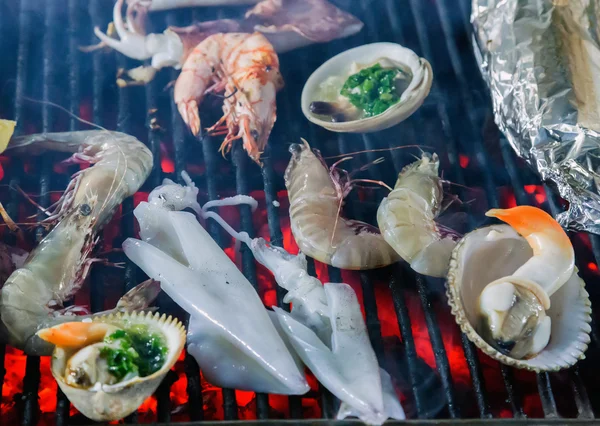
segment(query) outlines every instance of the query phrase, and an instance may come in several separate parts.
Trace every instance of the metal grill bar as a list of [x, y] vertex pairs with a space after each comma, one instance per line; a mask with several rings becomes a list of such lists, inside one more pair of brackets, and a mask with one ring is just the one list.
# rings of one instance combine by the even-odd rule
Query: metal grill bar
[[416, 279], [417, 287], [423, 309], [425, 313], [426, 323], [434, 353], [436, 364], [445, 392], [449, 414], [451, 418], [455, 418], [460, 417], [460, 411], [455, 401], [454, 392], [454, 388], [451, 376], [449, 363], [442, 339], [440, 330], [437, 324], [436, 316], [432, 308], [430, 299], [429, 290], [425, 284], [423, 277], [417, 275]]
[[394, 304], [399, 326], [406, 354], [409, 377], [418, 418], [425, 417], [424, 396], [418, 387], [418, 378], [416, 374], [418, 357], [412, 333], [410, 316], [406, 305], [403, 285], [404, 279], [404, 274], [399, 268], [395, 268], [395, 272], [393, 275], [389, 285], [393, 299]]
[[[26, 363], [25, 377], [23, 383], [23, 399], [24, 405], [22, 422], [24, 426], [34, 425], [37, 421], [39, 409], [38, 398], [38, 391], [40, 379], [40, 358], [37, 356], [27, 356]], [[46, 3], [45, 14], [44, 29], [46, 34], [43, 47], [43, 95], [44, 101], [47, 101], [50, 95], [48, 86], [53, 84], [50, 58], [52, 46], [50, 44], [52, 40], [48, 33], [53, 23], [53, 17], [54, 9], [51, 4]], [[49, 175], [51, 170], [51, 165], [48, 157], [45, 156], [37, 161], [40, 168], [40, 178], [39, 182], [40, 194], [39, 204], [43, 206], [48, 206]], [[42, 131], [49, 131], [50, 127], [50, 113], [46, 105], [42, 109]], [[44, 235], [44, 231], [42, 227], [36, 228], [36, 241], [40, 242]], [[31, 13], [28, 9], [34, 5], [24, 1], [21, 6], [25, 9], [25, 13]], [[39, 211], [37, 217], [39, 221], [45, 216]], [[25, 80], [24, 85], [28, 84], [29, 80]], [[24, 30], [29, 32], [29, 28]]]
[[513, 375], [513, 370], [509, 367], [500, 363], [501, 372], [507, 393], [508, 396], [507, 401], [509, 404], [513, 413], [514, 418], [518, 419], [526, 417], [521, 403], [522, 399], [522, 395], [517, 386], [515, 386]]
[[[480, 417], [490, 417], [489, 406], [487, 401], [483, 376], [474, 345], [462, 336], [461, 341], [474, 386]], [[438, 369], [442, 368], [445, 372], [440, 371], [442, 377], [450, 377], [449, 368], [445, 351], [443, 352], [443, 343], [439, 337], [439, 332], [434, 331], [432, 337], [432, 327], [437, 330], [437, 323], [427, 313], [431, 310], [428, 298], [424, 291], [425, 287], [419, 279], [419, 293], [421, 297], [423, 308], [426, 314], [428, 328], [436, 356], [436, 362]], [[438, 102], [437, 112], [444, 126], [448, 156], [454, 166], [453, 170], [459, 184], [464, 185], [464, 179], [458, 166], [453, 133], [447, 127], [451, 122], [444, 102]], [[401, 44], [404, 44], [401, 25], [397, 17], [401, 16], [395, 11], [395, 3], [387, 1], [390, 21]], [[420, 20], [415, 17], [413, 20], [418, 27], [419, 43], [427, 57], [431, 57], [425, 30]], [[497, 203], [493, 182], [486, 180], [487, 186], [492, 186], [492, 191], [487, 191], [489, 203]], [[447, 396], [452, 396], [452, 384], [447, 380], [443, 380]], [[436, 96], [436, 98], [445, 99], [443, 95], [437, 93], [436, 85], [433, 86], [431, 96]], [[451, 416], [454, 412], [451, 407], [452, 399], [448, 399]]]
[[[106, 55], [94, 54], [92, 58], [92, 122], [99, 126], [104, 126], [104, 108], [103, 91], [104, 71], [107, 67], [104, 59]], [[90, 275], [91, 286], [90, 291], [90, 308], [92, 312], [101, 312], [104, 308], [104, 285], [101, 274], [101, 269], [96, 266], [91, 268]], [[89, 3], [89, 14], [93, 26], [101, 28], [105, 23], [103, 10], [101, 0], [95, 0]], [[89, 39], [91, 45], [95, 36], [92, 34]]]
[[[218, 198], [217, 193], [215, 177], [216, 177], [216, 154], [214, 139], [206, 135], [201, 142], [203, 155], [206, 168], [206, 175], [208, 196], [209, 200], [214, 200]], [[236, 420], [238, 417], [238, 410], [235, 393], [235, 390], [224, 388], [222, 390], [224, 416], [225, 420]], [[209, 233], [214, 240], [218, 243], [220, 247], [225, 248], [225, 245], [221, 238], [218, 226], [212, 221], [208, 221], [209, 225]], [[174, 104], [172, 106], [172, 113], [177, 121], [182, 136], [183, 134], [183, 124]], [[194, 20], [202, 21], [204, 18], [199, 10], [194, 10], [193, 15]], [[176, 159], [176, 171], [179, 175], [178, 163]], [[176, 78], [178, 73], [174, 73], [173, 77]], [[175, 125], [173, 130], [175, 131]]]

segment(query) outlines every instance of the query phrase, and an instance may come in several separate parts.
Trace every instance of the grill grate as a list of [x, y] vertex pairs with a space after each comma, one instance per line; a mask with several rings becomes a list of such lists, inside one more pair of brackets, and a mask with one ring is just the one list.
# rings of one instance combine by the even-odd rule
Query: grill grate
[[[76, 1], [0, 0], [0, 53], [5, 60], [0, 70], [0, 117], [15, 117], [18, 123], [17, 132], [76, 130], [84, 126], [47, 104], [40, 106], [27, 101], [28, 97], [65, 105], [71, 113], [90, 117], [93, 123], [136, 135], [148, 145], [154, 155], [154, 169], [144, 189], [155, 188], [166, 174], [178, 180], [181, 172], [194, 166], [193, 178], [209, 200], [264, 189], [267, 228], [273, 244], [284, 246], [284, 216], [274, 202], [284, 201], [277, 192], [283, 189], [282, 166], [287, 160], [286, 145], [304, 135], [326, 156], [405, 145], [432, 145], [440, 155], [449, 180], [459, 185], [451, 189], [465, 201], [477, 197], [476, 204], [464, 206], [471, 213], [506, 204], [500, 189], [508, 189], [518, 204], [538, 204], [555, 214], [562, 206], [549, 187], [542, 186], [548, 198], [539, 203], [524, 187], [540, 184], [516, 159], [507, 141], [491, 126], [488, 94], [475, 66], [469, 42], [468, 0], [359, 0], [336, 0], [337, 4], [365, 21], [365, 30], [350, 39], [309, 47], [280, 57], [287, 88], [278, 97], [278, 119], [260, 171], [237, 144], [226, 162], [217, 152], [220, 139], [206, 137], [201, 145], [189, 135], [172, 101], [172, 92], [161, 89], [178, 76], [176, 71], [163, 72], [146, 87], [115, 89], [115, 69], [138, 66], [118, 54], [79, 53], [78, 46], [95, 42], [90, 28], [109, 23], [112, 0]], [[460, 334], [460, 342], [473, 390], [459, 392], [440, 322], [448, 318], [442, 280], [418, 276], [401, 264], [385, 270], [358, 274], [369, 335], [381, 364], [394, 366], [405, 372], [415, 418], [442, 417], [453, 419], [468, 416], [489, 419], [498, 413], [497, 401], [488, 393], [489, 375], [474, 345]], [[404, 44], [430, 60], [436, 76], [430, 97], [414, 116], [394, 129], [371, 135], [335, 135], [307, 123], [298, 108], [302, 83], [323, 60], [353, 45], [386, 40]], [[564, 374], [538, 374], [535, 381], [544, 421], [530, 424], [554, 424], [563, 413], [562, 406], [583, 424], [593, 424], [594, 412], [586, 384], [586, 372], [597, 371], [585, 361]], [[21, 199], [14, 187], [21, 186], [43, 195], [39, 200], [42, 206], [50, 205], [50, 191], [65, 187], [66, 177], [54, 174], [55, 156], [45, 156], [36, 166], [37, 176], [25, 172], [23, 163], [12, 157], [6, 174], [11, 190], [0, 193], [10, 215], [17, 218]], [[416, 341], [412, 294], [417, 296], [435, 360], [435, 383], [439, 385], [446, 405], [438, 414], [430, 394], [422, 385], [422, 363]], [[27, 426], [39, 422], [40, 357], [27, 357], [21, 400], [18, 405], [20, 423]], [[111, 291], [122, 293], [142, 281], [142, 274], [127, 260], [120, 289], [105, 287], [107, 268], [95, 266], [91, 273], [90, 304], [92, 311], [101, 311]], [[383, 309], [377, 295], [382, 281], [388, 284], [402, 341], [405, 366], [386, 347], [380, 316]], [[528, 410], [520, 374], [496, 363], [494, 379], [502, 381], [505, 404], [513, 418], [524, 418]], [[228, 8], [154, 14], [150, 29], [161, 30], [166, 25], [186, 25], [193, 19], [204, 20], [237, 16], [242, 9]], [[205, 419], [199, 367], [191, 357], [184, 358], [188, 398], [187, 413], [191, 422]], [[572, 235], [579, 266], [587, 283], [597, 279], [585, 262], [600, 262], [600, 236]], [[361, 220], [373, 221], [373, 206], [381, 198], [377, 191], [349, 195], [347, 213]], [[394, 167], [372, 168], [366, 172], [370, 179], [390, 181], [411, 158], [409, 150], [391, 150], [383, 154]], [[156, 421], [171, 422], [170, 389], [176, 378], [169, 375], [157, 391]], [[132, 198], [123, 202], [119, 236], [113, 240], [114, 247], [135, 233]], [[79, 416], [70, 417], [70, 404], [59, 389], [54, 420], [57, 425], [87, 423]], [[234, 389], [222, 389], [224, 420], [238, 420], [239, 409]], [[257, 268], [250, 251], [242, 247], [242, 272], [260, 290]], [[324, 389], [320, 389], [320, 406], [323, 418], [332, 419], [340, 402]], [[260, 421], [272, 417], [267, 394], [256, 394], [255, 415]], [[241, 230], [256, 236], [251, 209], [244, 205], [239, 209]], [[303, 419], [302, 399], [313, 395], [289, 397], [289, 418]], [[209, 221], [209, 232], [221, 247], [228, 248], [217, 225]], [[588, 358], [597, 357], [598, 339], [594, 323]], [[332, 282], [348, 278], [345, 272], [329, 267], [326, 272]], [[162, 310], [178, 312], [172, 301], [163, 295], [157, 301]], [[352, 161], [355, 165], [376, 159], [381, 153], [370, 152]], [[469, 214], [468, 229], [483, 225], [477, 214]], [[283, 307], [283, 292], [276, 286], [276, 301]], [[6, 348], [0, 344], [0, 361], [5, 365]], [[134, 413], [125, 422], [138, 423], [138, 416]], [[316, 276], [316, 265], [310, 260], [309, 271]], [[0, 370], [0, 388], [6, 377], [4, 368]], [[590, 289], [592, 300], [599, 300], [597, 290]], [[162, 166], [173, 157], [173, 169]], [[464, 420], [462, 424], [480, 424], [473, 420]], [[165, 129], [152, 125], [155, 118]], [[118, 253], [115, 260], [127, 259]], [[561, 384], [553, 391], [552, 382]], [[560, 418], [560, 424], [572, 423]], [[589, 237], [591, 250], [585, 246]]]

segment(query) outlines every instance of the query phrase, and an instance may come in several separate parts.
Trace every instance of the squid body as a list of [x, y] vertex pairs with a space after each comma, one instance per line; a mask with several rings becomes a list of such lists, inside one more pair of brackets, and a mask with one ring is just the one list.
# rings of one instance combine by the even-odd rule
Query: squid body
[[299, 362], [290, 353], [255, 290], [234, 264], [203, 228], [193, 214], [179, 211], [188, 208], [201, 212], [196, 199], [198, 191], [186, 175], [188, 184], [185, 188], [168, 180], [150, 194], [148, 203], [140, 203], [134, 212], [139, 223], [141, 240], [129, 239], [124, 242], [123, 248], [127, 256], [148, 275], [160, 282], [163, 290], [177, 303], [191, 315], [187, 339], [189, 353], [196, 359], [208, 381], [221, 387], [280, 394], [305, 394], [309, 389]]
[[258, 261], [273, 272], [278, 284], [289, 291], [283, 301], [293, 303], [291, 314], [274, 306], [282, 329], [297, 353], [305, 364], [325, 387], [342, 401], [337, 417], [341, 419], [350, 416], [358, 417], [368, 424], [379, 425], [389, 418], [404, 419], [405, 415], [396, 395], [389, 374], [379, 367], [375, 353], [371, 345], [360, 307], [355, 292], [349, 285], [342, 283], [327, 283], [323, 286], [318, 279], [309, 275], [306, 269], [306, 260], [303, 254], [294, 257], [283, 249], [268, 245], [262, 238], [250, 240], [242, 233], [239, 237], [248, 244]]

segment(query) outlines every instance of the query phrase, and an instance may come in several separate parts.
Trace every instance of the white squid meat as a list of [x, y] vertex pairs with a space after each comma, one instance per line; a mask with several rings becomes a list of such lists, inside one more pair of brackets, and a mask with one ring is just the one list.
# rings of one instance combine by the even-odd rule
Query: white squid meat
[[148, 202], [140, 204], [133, 212], [139, 222], [141, 240], [129, 239], [124, 242], [123, 248], [127, 256], [147, 274], [160, 282], [163, 290], [191, 315], [187, 340], [189, 353], [196, 359], [208, 381], [218, 386], [223, 387], [279, 394], [302, 394], [310, 390], [298, 361], [292, 356], [276, 329], [254, 288], [204, 229], [193, 214], [179, 211], [189, 207], [201, 214], [196, 198], [198, 190], [185, 174], [188, 186], [184, 187], [167, 180], [150, 194]]
[[[282, 248], [271, 246], [262, 238], [250, 239], [246, 233], [237, 233], [214, 213], [210, 216], [223, 226], [227, 232], [250, 247], [257, 261], [269, 269], [274, 275], [278, 284], [288, 291], [283, 301], [294, 305], [291, 314], [278, 307], [273, 307], [282, 329], [293, 348], [304, 363], [324, 386], [342, 401], [336, 418], [341, 419], [350, 416], [358, 417], [367, 424], [380, 425], [388, 418], [405, 419], [405, 415], [396, 395], [389, 375], [379, 365], [370, 341], [360, 307], [355, 293], [349, 285], [342, 283], [327, 283], [323, 286], [319, 280], [307, 273], [305, 256], [301, 253], [297, 256], [292, 255]], [[221, 200], [221, 205], [232, 205], [248, 202], [245, 200]]]

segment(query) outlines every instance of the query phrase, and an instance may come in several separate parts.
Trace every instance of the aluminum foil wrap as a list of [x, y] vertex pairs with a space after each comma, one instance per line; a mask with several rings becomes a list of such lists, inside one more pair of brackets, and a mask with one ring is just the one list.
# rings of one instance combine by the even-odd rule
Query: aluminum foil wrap
[[598, 190], [600, 167], [600, 28], [600, 0], [473, 0], [471, 20], [474, 26], [475, 49], [482, 72], [490, 87], [496, 122], [516, 152], [528, 162], [544, 179], [555, 183], [561, 196], [570, 203], [568, 211], [561, 213], [557, 218], [561, 225], [600, 234], [600, 196]]

